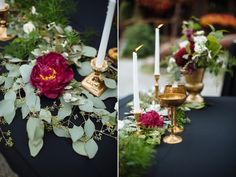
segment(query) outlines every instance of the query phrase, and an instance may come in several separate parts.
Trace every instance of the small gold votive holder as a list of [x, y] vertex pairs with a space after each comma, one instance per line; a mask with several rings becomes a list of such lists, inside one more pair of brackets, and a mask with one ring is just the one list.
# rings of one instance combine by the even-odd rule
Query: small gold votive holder
[[0, 9], [0, 41], [6, 41], [10, 40], [14, 38], [14, 36], [9, 36], [7, 33], [7, 18], [10, 7], [9, 4], [5, 4], [5, 7], [2, 9]]
[[107, 71], [108, 67], [108, 63], [105, 59], [102, 66], [103, 67], [98, 68], [97, 66], [96, 68], [96, 59], [98, 58], [95, 58], [91, 60], [91, 67], [93, 68], [94, 72], [87, 76], [81, 83], [84, 88], [94, 95], [98, 97], [102, 95], [106, 89], [106, 87], [101, 73]]
[[155, 85], [154, 92], [154, 99], [155, 101], [159, 100], [159, 83], [160, 75], [158, 74], [154, 74], [155, 83], [154, 87]]

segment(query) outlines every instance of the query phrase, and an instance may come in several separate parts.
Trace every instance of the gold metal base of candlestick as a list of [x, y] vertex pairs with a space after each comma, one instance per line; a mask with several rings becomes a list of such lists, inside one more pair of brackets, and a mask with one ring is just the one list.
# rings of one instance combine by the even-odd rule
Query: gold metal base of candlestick
[[183, 139], [179, 136], [173, 134], [169, 134], [171, 135], [166, 136], [163, 138], [163, 142], [167, 143], [168, 144], [176, 144], [182, 142]]
[[155, 80], [155, 85], [154, 98], [156, 100], [160, 100], [158, 99], [159, 93], [159, 83], [160, 75], [155, 74], [154, 76]]
[[92, 73], [83, 80], [82, 83], [81, 83], [84, 88], [94, 95], [98, 97], [102, 95], [106, 89], [106, 87], [103, 79], [101, 73], [106, 71], [108, 68], [108, 64], [106, 60], [104, 60], [104, 62], [101, 68], [97, 68], [96, 65], [96, 58], [91, 60], [91, 67], [96, 71]]
[[[177, 126], [174, 126], [173, 128], [173, 132], [176, 133], [182, 133], [184, 130], [184, 128], [181, 128]], [[171, 132], [171, 128], [168, 128], [168, 132]]]
[[0, 41], [6, 41], [10, 40], [14, 38], [14, 36], [9, 36], [7, 33], [7, 15], [9, 11], [10, 7], [8, 4], [7, 5], [6, 3], [4, 8], [0, 10]]

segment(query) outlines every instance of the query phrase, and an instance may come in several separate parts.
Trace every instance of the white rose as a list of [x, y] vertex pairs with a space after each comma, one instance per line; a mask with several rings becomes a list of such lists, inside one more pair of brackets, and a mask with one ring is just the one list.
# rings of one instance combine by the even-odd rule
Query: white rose
[[35, 15], [37, 14], [35, 6], [32, 6], [31, 11], [32, 14]]
[[207, 50], [207, 47], [205, 45], [207, 41], [207, 38], [204, 36], [197, 36], [193, 38], [193, 39], [195, 43], [194, 51], [198, 53], [201, 53]]
[[31, 21], [23, 25], [23, 31], [28, 34], [35, 30], [36, 29], [33, 23]]

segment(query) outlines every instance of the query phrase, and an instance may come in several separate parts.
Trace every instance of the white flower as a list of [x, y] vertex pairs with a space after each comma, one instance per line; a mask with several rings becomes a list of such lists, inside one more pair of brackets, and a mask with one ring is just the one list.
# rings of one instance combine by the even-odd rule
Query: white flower
[[202, 30], [198, 31], [194, 34], [201, 36], [199, 35], [204, 35], [204, 31]]
[[36, 29], [34, 25], [30, 20], [29, 22], [23, 25], [23, 31], [28, 34], [35, 30]]
[[31, 12], [33, 15], [37, 15], [36, 9], [34, 5], [33, 7], [32, 5]]
[[119, 120], [118, 121], [118, 130], [122, 129], [124, 127], [125, 123], [123, 121]]
[[189, 43], [190, 42], [186, 40], [181, 42], [180, 41], [179, 46], [181, 48], [185, 48]]
[[78, 100], [78, 98], [74, 97], [72, 97], [71, 100], [71, 102], [74, 102]]
[[65, 101], [66, 102], [70, 102], [72, 98], [72, 95], [69, 93], [65, 93], [63, 96], [63, 97]]
[[195, 43], [194, 51], [197, 53], [202, 53], [207, 50], [207, 48], [205, 44], [206, 44], [207, 40], [208, 39], [204, 36], [195, 36], [197, 37], [193, 37], [193, 39]]

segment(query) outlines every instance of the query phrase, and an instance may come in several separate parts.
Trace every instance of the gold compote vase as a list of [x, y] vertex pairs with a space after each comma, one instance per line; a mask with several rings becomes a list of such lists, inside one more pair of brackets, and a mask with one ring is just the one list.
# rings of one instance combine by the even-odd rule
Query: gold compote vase
[[203, 68], [199, 68], [195, 70], [191, 73], [192, 74], [185, 72], [187, 71], [183, 72], [183, 73], [185, 77], [186, 83], [185, 82], [185, 87], [188, 93], [188, 95], [186, 101], [188, 103], [203, 103], [204, 101], [203, 97], [201, 95], [201, 91], [202, 91], [204, 86], [203, 82], [204, 72], [205, 74], [205, 69]]

